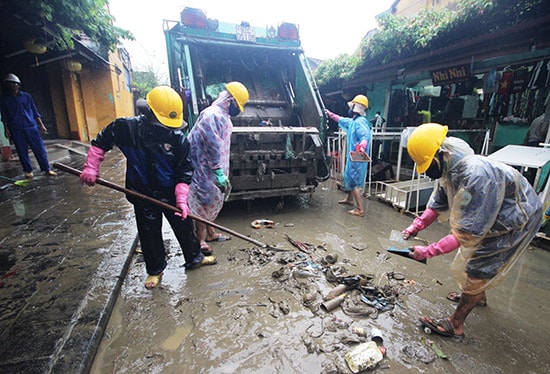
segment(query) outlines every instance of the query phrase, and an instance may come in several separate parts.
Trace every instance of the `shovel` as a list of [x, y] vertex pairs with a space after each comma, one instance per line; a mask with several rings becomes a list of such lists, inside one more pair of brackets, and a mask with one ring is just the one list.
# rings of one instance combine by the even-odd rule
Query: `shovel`
[[421, 260], [415, 260], [412, 256], [412, 251], [413, 253], [412, 247], [402, 247], [406, 245], [400, 241], [382, 238], [378, 238], [379, 241], [382, 247], [387, 251], [394, 254], [405, 257], [412, 260], [423, 263], [423, 264], [427, 264], [427, 259]]
[[392, 253], [420, 262], [424, 264], [428, 264], [426, 259], [421, 260], [417, 260], [412, 257], [413, 249], [408, 247], [409, 248], [399, 249], [395, 247], [390, 247], [385, 249], [389, 252]]
[[0, 175], [0, 178], [11, 182], [16, 185], [22, 187], [27, 186], [27, 185], [32, 182], [29, 180], [17, 180], [3, 176]]
[[[157, 199], [151, 197], [123, 187], [114, 183], [97, 177], [96, 183], [144, 200], [148, 201], [162, 208], [176, 212], [181, 213], [180, 209]], [[273, 247], [220, 225], [189, 213], [188, 216], [193, 219], [201, 222], [239, 238], [266, 249], [278, 251], [288, 251], [285, 249], [281, 249]], [[81, 171], [64, 164], [57, 162], [53, 164], [54, 167], [80, 177]]]

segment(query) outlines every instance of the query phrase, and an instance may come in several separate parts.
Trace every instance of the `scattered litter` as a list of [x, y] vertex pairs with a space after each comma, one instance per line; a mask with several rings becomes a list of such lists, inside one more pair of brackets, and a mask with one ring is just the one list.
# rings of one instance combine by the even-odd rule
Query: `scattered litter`
[[332, 265], [336, 263], [338, 260], [338, 254], [328, 254], [330, 255], [326, 255], [324, 259], [327, 263]]
[[351, 350], [345, 354], [345, 359], [348, 366], [352, 373], [358, 373], [364, 370], [369, 369], [373, 369], [383, 358], [383, 354], [380, 349], [374, 341], [370, 341], [358, 345]]
[[313, 245], [308, 243], [304, 243], [299, 241], [293, 240], [290, 236], [286, 235], [287, 238], [290, 243], [296, 247], [301, 251], [307, 254], [310, 254], [317, 248]]
[[251, 226], [256, 229], [259, 229], [263, 227], [266, 228], [273, 228], [275, 224], [274, 221], [265, 219], [258, 219], [251, 222]]
[[368, 245], [351, 245], [352, 248], [358, 251], [362, 251], [368, 248]]
[[429, 339], [427, 339], [424, 337], [422, 337], [422, 341], [426, 346], [431, 347], [438, 357], [444, 359], [448, 359], [448, 356], [444, 353], [439, 345], [435, 342]]
[[436, 360], [437, 356], [435, 353], [419, 342], [413, 341], [403, 347], [401, 351], [403, 353], [400, 356], [402, 360], [409, 364], [415, 364], [419, 361], [423, 363], [428, 364]]

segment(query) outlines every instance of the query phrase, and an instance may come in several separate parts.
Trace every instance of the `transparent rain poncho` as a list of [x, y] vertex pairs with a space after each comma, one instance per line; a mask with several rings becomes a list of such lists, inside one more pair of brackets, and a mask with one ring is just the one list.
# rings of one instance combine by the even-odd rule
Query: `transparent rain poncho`
[[467, 294], [477, 294], [489, 287], [494, 287], [501, 281], [515, 262], [527, 247], [539, 228], [542, 216], [542, 205], [535, 191], [517, 170], [507, 165], [474, 153], [467, 143], [457, 138], [447, 137], [440, 148], [450, 153], [450, 158], [445, 158], [443, 174], [430, 198], [428, 206], [438, 211], [440, 220], [449, 220], [451, 231], [457, 238], [461, 245], [451, 266], [452, 272], [462, 291]]
[[233, 126], [228, 110], [232, 97], [227, 91], [222, 91], [211, 105], [203, 110], [189, 134], [188, 138], [191, 145], [191, 161], [194, 169], [193, 180], [190, 186], [190, 193], [188, 203], [191, 213], [211, 221], [215, 220], [223, 206], [224, 202], [223, 194], [216, 184], [216, 178], [214, 170], [221, 169], [228, 175], [231, 137]]

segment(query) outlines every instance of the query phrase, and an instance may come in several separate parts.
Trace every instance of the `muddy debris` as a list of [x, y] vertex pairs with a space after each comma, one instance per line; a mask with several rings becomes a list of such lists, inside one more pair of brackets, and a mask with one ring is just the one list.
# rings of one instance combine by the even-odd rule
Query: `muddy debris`
[[[448, 292], [454, 290], [454, 283], [447, 270], [450, 259], [442, 257], [430, 267], [386, 253], [376, 238], [389, 236], [388, 226], [406, 227], [411, 217], [402, 217], [390, 209], [385, 210], [372, 201], [365, 201], [366, 225], [351, 218], [347, 211], [335, 212], [327, 221], [326, 209], [334, 210], [338, 196], [323, 196], [307, 198], [307, 209], [298, 200], [285, 204], [285, 209], [277, 218], [281, 223], [272, 228], [251, 228], [249, 222], [266, 214], [256, 206], [243, 220], [243, 208], [227, 211], [219, 221], [253, 238], [291, 249], [286, 252], [276, 252], [256, 247], [241, 248], [239, 240], [214, 244], [219, 261], [218, 267], [191, 272], [170, 292], [158, 292], [152, 296], [159, 306], [184, 295], [192, 295], [191, 302], [181, 304], [181, 313], [175, 316], [159, 315], [141, 308], [135, 313], [131, 305], [148, 305], [149, 293], [140, 292], [136, 295], [124, 291], [125, 298], [129, 300], [124, 310], [146, 325], [151, 319], [156, 326], [152, 337], [137, 324], [117, 342], [106, 342], [101, 355], [103, 372], [112, 372], [114, 368], [139, 369], [130, 363], [140, 361], [139, 353], [148, 351], [148, 345], [160, 347], [173, 333], [174, 326], [189, 326], [191, 333], [174, 353], [167, 354], [167, 362], [155, 368], [160, 372], [180, 372], [183, 364], [188, 373], [266, 372], [311, 373], [350, 373], [344, 356], [354, 348], [371, 341], [386, 348], [388, 354], [368, 372], [379, 373], [391, 367], [390, 372], [418, 371], [460, 373], [465, 372], [456, 357], [474, 372], [477, 363], [488, 372], [497, 372], [505, 367], [496, 358], [502, 349], [490, 345], [495, 337], [504, 343], [511, 340], [497, 328], [507, 319], [503, 311], [520, 309], [504, 300], [504, 291], [496, 290], [502, 296], [488, 309], [476, 311], [478, 318], [469, 321], [467, 334], [476, 338], [460, 345], [436, 336], [431, 337], [444, 352], [452, 352], [448, 360], [437, 354], [435, 345], [422, 343], [424, 333], [415, 323], [420, 315], [449, 314], [455, 306], [445, 299]], [[320, 307], [332, 289], [343, 289], [343, 301], [329, 312]], [[527, 359], [523, 359], [524, 346], [537, 349], [525, 338], [513, 349], [517, 354], [514, 359], [504, 358], [507, 363], [521, 362], [519, 367], [526, 369]], [[136, 346], [143, 347], [125, 359], [120, 358], [125, 343], [136, 337]], [[432, 241], [447, 233], [448, 229], [442, 226], [440, 232], [426, 232]], [[498, 320], [485, 317], [488, 312], [499, 316]], [[287, 244], [287, 234], [298, 246]], [[542, 363], [533, 372], [539, 372], [547, 364]], [[523, 336], [522, 332], [507, 330], [516, 336]], [[284, 222], [296, 222], [294, 227], [285, 226]], [[383, 334], [384, 341], [373, 340]], [[382, 333], [374, 333], [377, 327]]]

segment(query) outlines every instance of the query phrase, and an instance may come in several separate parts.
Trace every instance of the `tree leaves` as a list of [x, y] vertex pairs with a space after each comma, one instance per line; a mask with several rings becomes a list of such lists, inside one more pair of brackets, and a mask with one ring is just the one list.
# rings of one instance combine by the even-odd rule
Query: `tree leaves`
[[56, 36], [55, 47], [60, 50], [74, 48], [73, 38], [83, 34], [109, 50], [114, 50], [119, 44], [121, 39], [134, 40], [133, 35], [128, 31], [115, 26], [113, 16], [109, 13], [108, 0], [27, 0], [23, 1], [11, 0], [5, 0], [2, 5], [9, 6], [13, 9], [20, 9], [33, 18], [35, 22], [41, 23]]
[[378, 30], [363, 40], [355, 54], [351, 55], [342, 55], [335, 58], [321, 63], [315, 73], [315, 77], [321, 85], [340, 79], [344, 79], [354, 76], [356, 70], [367, 66], [387, 64], [456, 42], [526, 20], [531, 17], [544, 15], [544, 0], [498, 0], [457, 0], [458, 10], [452, 11], [445, 8], [438, 9], [430, 8], [423, 9], [415, 17], [408, 17], [386, 13], [378, 18]]

